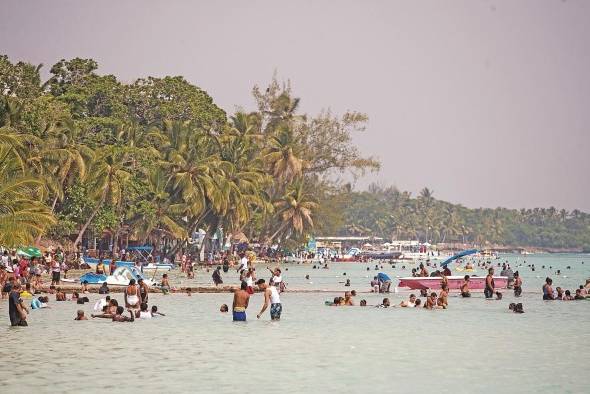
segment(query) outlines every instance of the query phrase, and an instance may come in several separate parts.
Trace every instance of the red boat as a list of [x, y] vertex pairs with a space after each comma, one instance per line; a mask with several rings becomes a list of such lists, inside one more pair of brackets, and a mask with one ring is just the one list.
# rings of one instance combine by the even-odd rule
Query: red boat
[[[412, 289], [441, 289], [442, 277], [406, 277], [400, 279], [399, 287], [406, 287]], [[469, 283], [469, 290], [484, 290], [486, 277], [470, 276]], [[459, 290], [463, 284], [464, 278], [463, 276], [447, 276], [447, 281], [450, 290], [455, 289]], [[508, 277], [502, 276], [494, 276], [494, 286], [499, 289], [507, 287]]]

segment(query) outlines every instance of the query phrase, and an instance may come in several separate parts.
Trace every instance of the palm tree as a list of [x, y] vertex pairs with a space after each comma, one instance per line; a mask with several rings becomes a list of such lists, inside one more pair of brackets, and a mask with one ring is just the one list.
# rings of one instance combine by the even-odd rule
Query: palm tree
[[267, 241], [270, 243], [275, 237], [281, 233], [293, 233], [302, 234], [306, 228], [313, 228], [313, 221], [312, 217], [314, 212], [318, 207], [317, 203], [305, 188], [305, 184], [302, 179], [298, 179], [288, 187], [284, 196], [279, 201], [275, 202], [276, 214], [280, 221], [279, 227], [273, 235], [271, 235]]
[[300, 177], [305, 166], [305, 162], [302, 157], [302, 147], [299, 140], [295, 135], [294, 131], [290, 127], [284, 126], [280, 126], [275, 134], [269, 138], [268, 145], [264, 153], [264, 161], [269, 164], [270, 173], [281, 181], [290, 182], [296, 177]]
[[0, 145], [0, 155], [3, 159], [0, 165], [0, 244], [12, 247], [29, 243], [38, 235], [43, 233], [49, 226], [55, 223], [55, 218], [44, 203], [39, 198], [44, 182], [34, 176], [23, 174], [20, 161], [13, 156], [10, 158], [11, 147], [6, 145]]
[[130, 221], [130, 223], [134, 229], [137, 236], [144, 241], [155, 232], [157, 232], [157, 244], [159, 244], [164, 234], [177, 239], [184, 239], [188, 236], [187, 232], [182, 226], [178, 224], [174, 217], [180, 215], [183, 209], [182, 204], [174, 204], [169, 193], [169, 178], [162, 168], [154, 168], [148, 175], [148, 182], [147, 184], [149, 196], [141, 205], [141, 211], [134, 214]]
[[80, 230], [74, 244], [74, 249], [80, 243], [89, 225], [107, 201], [114, 206], [118, 206], [123, 199], [123, 192], [126, 183], [132, 175], [127, 170], [129, 162], [128, 152], [123, 148], [112, 146], [106, 146], [96, 151], [96, 156], [90, 168], [90, 176], [88, 180], [88, 188], [91, 192], [95, 203], [94, 208], [91, 214]]

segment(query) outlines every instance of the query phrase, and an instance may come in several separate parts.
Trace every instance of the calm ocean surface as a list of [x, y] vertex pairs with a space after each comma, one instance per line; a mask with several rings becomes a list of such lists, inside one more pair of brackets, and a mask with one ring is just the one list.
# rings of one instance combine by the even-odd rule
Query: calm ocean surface
[[[498, 262], [509, 260], [513, 266], [526, 262], [519, 270], [524, 280], [523, 304], [526, 314], [519, 315], [508, 312], [508, 303], [515, 301], [512, 293], [505, 289], [503, 301], [485, 301], [481, 292], [467, 300], [451, 295], [449, 309], [431, 311], [401, 308], [326, 307], [323, 303], [338, 293], [283, 293], [283, 320], [270, 323], [268, 313], [258, 322], [255, 316], [264, 301], [259, 293], [251, 299], [247, 323], [231, 323], [231, 315], [218, 313], [221, 303], [231, 304], [232, 294], [150, 295], [151, 303], [157, 305], [166, 317], [126, 324], [100, 319], [78, 322], [72, 321], [79, 306], [72, 302], [57, 303], [51, 298], [51, 309], [31, 311], [28, 328], [9, 328], [7, 300], [0, 302], [0, 353], [5, 366], [0, 369], [1, 392], [149, 392], [229, 392], [259, 390], [294, 393], [307, 392], [420, 392], [459, 393], [493, 391], [505, 393], [587, 393], [590, 389], [590, 301], [542, 302], [540, 290], [546, 276], [554, 278], [554, 285], [573, 290], [590, 276], [590, 255], [504, 255]], [[332, 263], [330, 270], [315, 270], [307, 265], [285, 265], [284, 277], [291, 289], [368, 290], [368, 282], [375, 273], [373, 264]], [[403, 271], [398, 263], [396, 270], [385, 264], [383, 271], [393, 277], [409, 275], [411, 264]], [[182, 280], [182, 284], [211, 282], [209, 273], [199, 270], [195, 281]], [[382, 300], [379, 294], [358, 294], [356, 304], [363, 298], [373, 305]], [[409, 291], [389, 295], [395, 305], [407, 298]], [[98, 295], [90, 294], [91, 303], [83, 306], [88, 316]], [[226, 283], [236, 283], [235, 270], [223, 276]], [[259, 276], [267, 278], [269, 272], [258, 266]], [[348, 277], [353, 285], [346, 289], [343, 283]], [[174, 284], [181, 285], [178, 275], [172, 275]], [[533, 263], [537, 266], [535, 272], [525, 265]], [[554, 275], [559, 268], [562, 276]]]

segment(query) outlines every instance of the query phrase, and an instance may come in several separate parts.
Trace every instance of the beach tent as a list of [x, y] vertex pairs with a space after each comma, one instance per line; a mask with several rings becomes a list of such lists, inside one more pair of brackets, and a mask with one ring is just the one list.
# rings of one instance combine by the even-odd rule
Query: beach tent
[[38, 257], [42, 257], [42, 253], [41, 252], [38, 248], [29, 246], [31, 247], [22, 248], [17, 250], [17, 254], [25, 257], [26, 258]]
[[455, 260], [462, 257], [473, 254], [478, 253], [478, 249], [470, 249], [459, 252], [446, 260], [440, 264], [441, 267], [445, 267], [450, 263]]

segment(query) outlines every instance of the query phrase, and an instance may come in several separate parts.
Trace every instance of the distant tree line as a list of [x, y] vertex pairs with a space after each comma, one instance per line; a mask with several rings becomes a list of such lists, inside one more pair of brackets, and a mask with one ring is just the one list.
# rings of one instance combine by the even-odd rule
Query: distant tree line
[[590, 250], [590, 215], [579, 210], [569, 211], [553, 207], [528, 209], [484, 208], [470, 209], [463, 206], [439, 200], [434, 197], [433, 191], [427, 188], [422, 189], [418, 196], [414, 197], [409, 192], [401, 191], [394, 187], [381, 187], [373, 184], [365, 191], [349, 193], [343, 206], [344, 225], [338, 230], [340, 234], [357, 235], [375, 235], [390, 239], [417, 239], [434, 243], [443, 242], [469, 243], [483, 246], [491, 244], [556, 248], [578, 248]]

